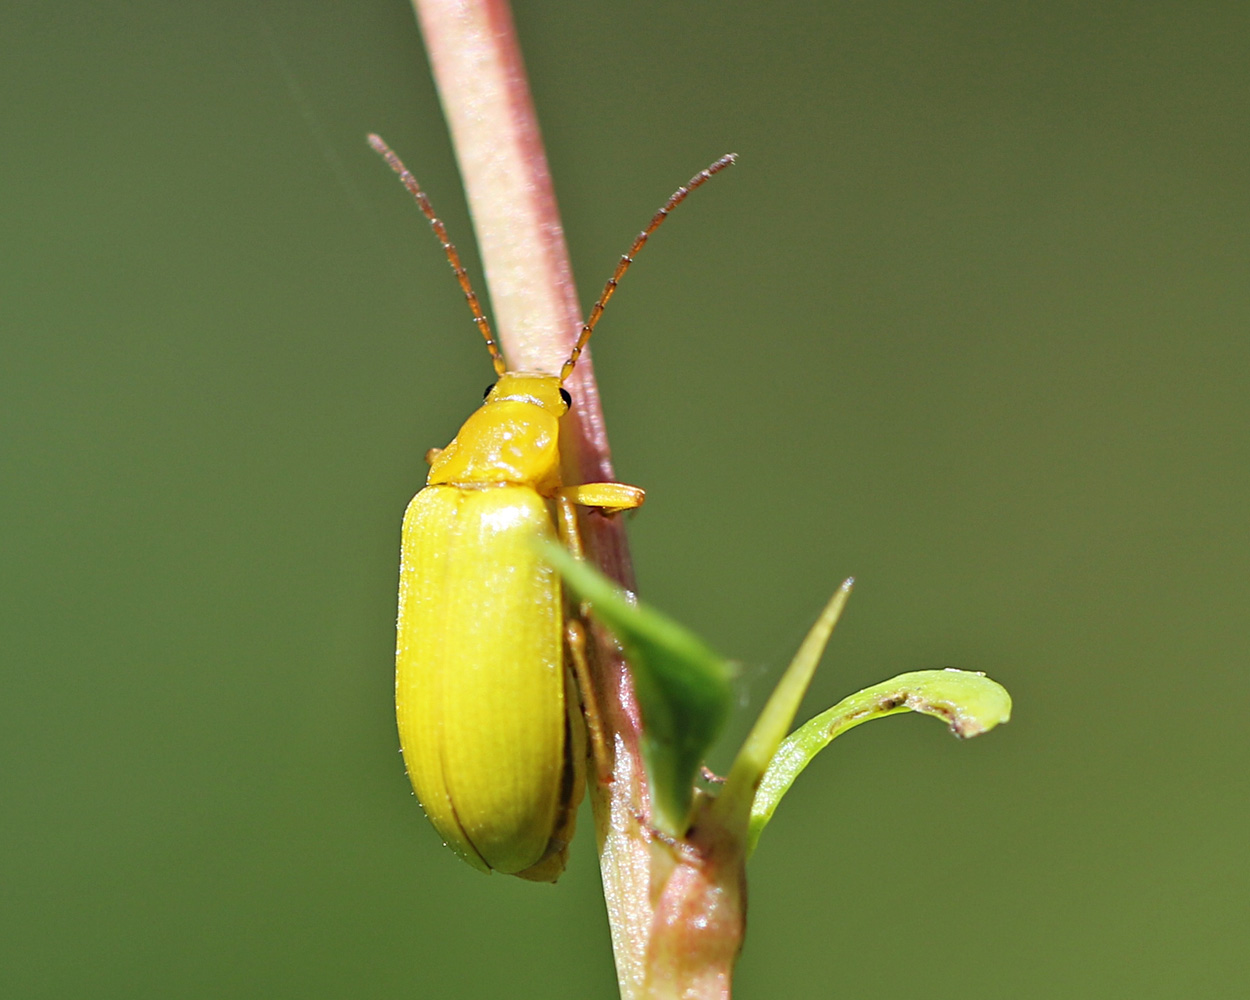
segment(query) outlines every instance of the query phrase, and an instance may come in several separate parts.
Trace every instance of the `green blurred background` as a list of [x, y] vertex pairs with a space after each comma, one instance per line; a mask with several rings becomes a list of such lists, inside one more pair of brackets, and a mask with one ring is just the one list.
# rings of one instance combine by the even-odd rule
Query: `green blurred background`
[[[806, 711], [899, 671], [950, 665], [990, 672], [1016, 696], [1011, 725], [966, 745], [916, 716], [857, 729], [816, 762], [786, 801], [752, 862], [750, 920], [740, 997], [1234, 997], [1250, 976], [1246, 740], [1250, 372], [1250, 9], [1243, 3], [699, 3], [527, 4], [516, 12], [584, 300], [591, 300], [629, 239], [679, 181], [728, 149], [741, 163], [686, 205], [643, 256], [601, 326], [595, 353], [620, 477], [650, 491], [630, 530], [643, 593], [745, 664], [735, 738], [827, 595], [845, 574], [860, 582]], [[424, 476], [423, 450], [447, 442], [492, 373], [430, 232], [363, 135], [380, 130], [416, 170], [479, 274], [458, 178], [410, 7], [403, 2], [4, 4], [1, 9], [0, 512], [1, 994], [17, 998], [611, 997], [615, 985], [587, 818], [568, 874], [555, 889], [475, 873], [442, 848], [409, 794], [389, 702], [399, 515]]]

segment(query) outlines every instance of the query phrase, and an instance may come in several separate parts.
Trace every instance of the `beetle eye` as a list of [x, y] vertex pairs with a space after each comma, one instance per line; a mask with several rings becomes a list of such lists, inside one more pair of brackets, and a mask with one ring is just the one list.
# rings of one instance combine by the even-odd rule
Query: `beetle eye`
[[485, 400], [489, 395], [494, 387], [495, 387], [496, 383], [490, 383], [485, 389], [483, 393], [483, 399]]
[[562, 387], [559, 390], [560, 395], [568, 408], [571, 408], [572, 404], [572, 398], [569, 392]]

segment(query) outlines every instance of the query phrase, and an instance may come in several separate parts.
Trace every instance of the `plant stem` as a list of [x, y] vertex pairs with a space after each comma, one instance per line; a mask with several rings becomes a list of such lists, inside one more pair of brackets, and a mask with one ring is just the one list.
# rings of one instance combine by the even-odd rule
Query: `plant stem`
[[[581, 313], [547, 162], [509, 6], [505, 0], [413, 0], [464, 182], [485, 272], [499, 340], [513, 369], [556, 373], [569, 352], [581, 324]], [[654, 915], [651, 899], [651, 851], [640, 819], [649, 811], [639, 745], [639, 717], [630, 676], [613, 640], [592, 628], [591, 668], [609, 759], [597, 761], [589, 785], [599, 842], [602, 876], [622, 997], [629, 1000], [646, 997], [647, 959]], [[568, 482], [613, 481], [614, 477], [590, 358], [584, 353], [567, 384], [576, 404], [560, 438]], [[587, 557], [628, 590], [635, 586], [621, 520], [590, 513], [581, 519]]]

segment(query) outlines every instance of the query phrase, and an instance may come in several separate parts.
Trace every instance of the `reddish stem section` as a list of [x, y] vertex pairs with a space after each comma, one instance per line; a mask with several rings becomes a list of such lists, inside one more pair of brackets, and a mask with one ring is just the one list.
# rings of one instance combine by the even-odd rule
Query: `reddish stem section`
[[[510, 368], [556, 374], [570, 353], [583, 323], [548, 166], [509, 6], [504, 0], [413, 0], [461, 171], [483, 261], [497, 334]], [[612, 756], [610, 781], [592, 782], [591, 793], [601, 848], [601, 863], [622, 995], [632, 998], [643, 996], [648, 932], [653, 912], [649, 896], [648, 847], [637, 822], [647, 808], [639, 747], [638, 712], [628, 671], [614, 642], [595, 629], [590, 661]], [[589, 353], [583, 354], [566, 385], [574, 399], [572, 419], [562, 431], [561, 445], [567, 482], [613, 481], [614, 475]], [[605, 572], [631, 591], [635, 586], [621, 519], [590, 513], [581, 517], [585, 554]]]

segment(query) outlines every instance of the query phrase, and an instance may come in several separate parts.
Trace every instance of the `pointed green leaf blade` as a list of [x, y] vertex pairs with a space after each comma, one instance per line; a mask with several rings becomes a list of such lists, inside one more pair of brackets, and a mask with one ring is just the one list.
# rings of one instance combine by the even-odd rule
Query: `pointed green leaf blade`
[[854, 584], [849, 577], [835, 593], [809, 631], [798, 651], [772, 692], [737, 755], [715, 806], [718, 817], [739, 839], [745, 837], [756, 790], [779, 746], [788, 732], [834, 629], [844, 610]]
[[751, 810], [748, 850], [753, 852], [760, 835], [784, 795], [815, 755], [839, 735], [866, 721], [911, 710], [947, 721], [953, 735], [969, 739], [1009, 720], [1012, 706], [1010, 695], [1002, 686], [979, 673], [950, 669], [909, 672], [858, 692], [810, 720], [784, 740], [773, 757], [757, 791]]
[[612, 631], [624, 649], [630, 666], [643, 721], [642, 749], [652, 794], [652, 823], [657, 829], [674, 837], [684, 835], [699, 768], [725, 723], [732, 701], [734, 671], [731, 664], [708, 647], [699, 637], [654, 609], [631, 600], [627, 593], [586, 563], [576, 560], [563, 547], [548, 545], [543, 548], [543, 556], [563, 575], [569, 586], [591, 605], [595, 615]]

